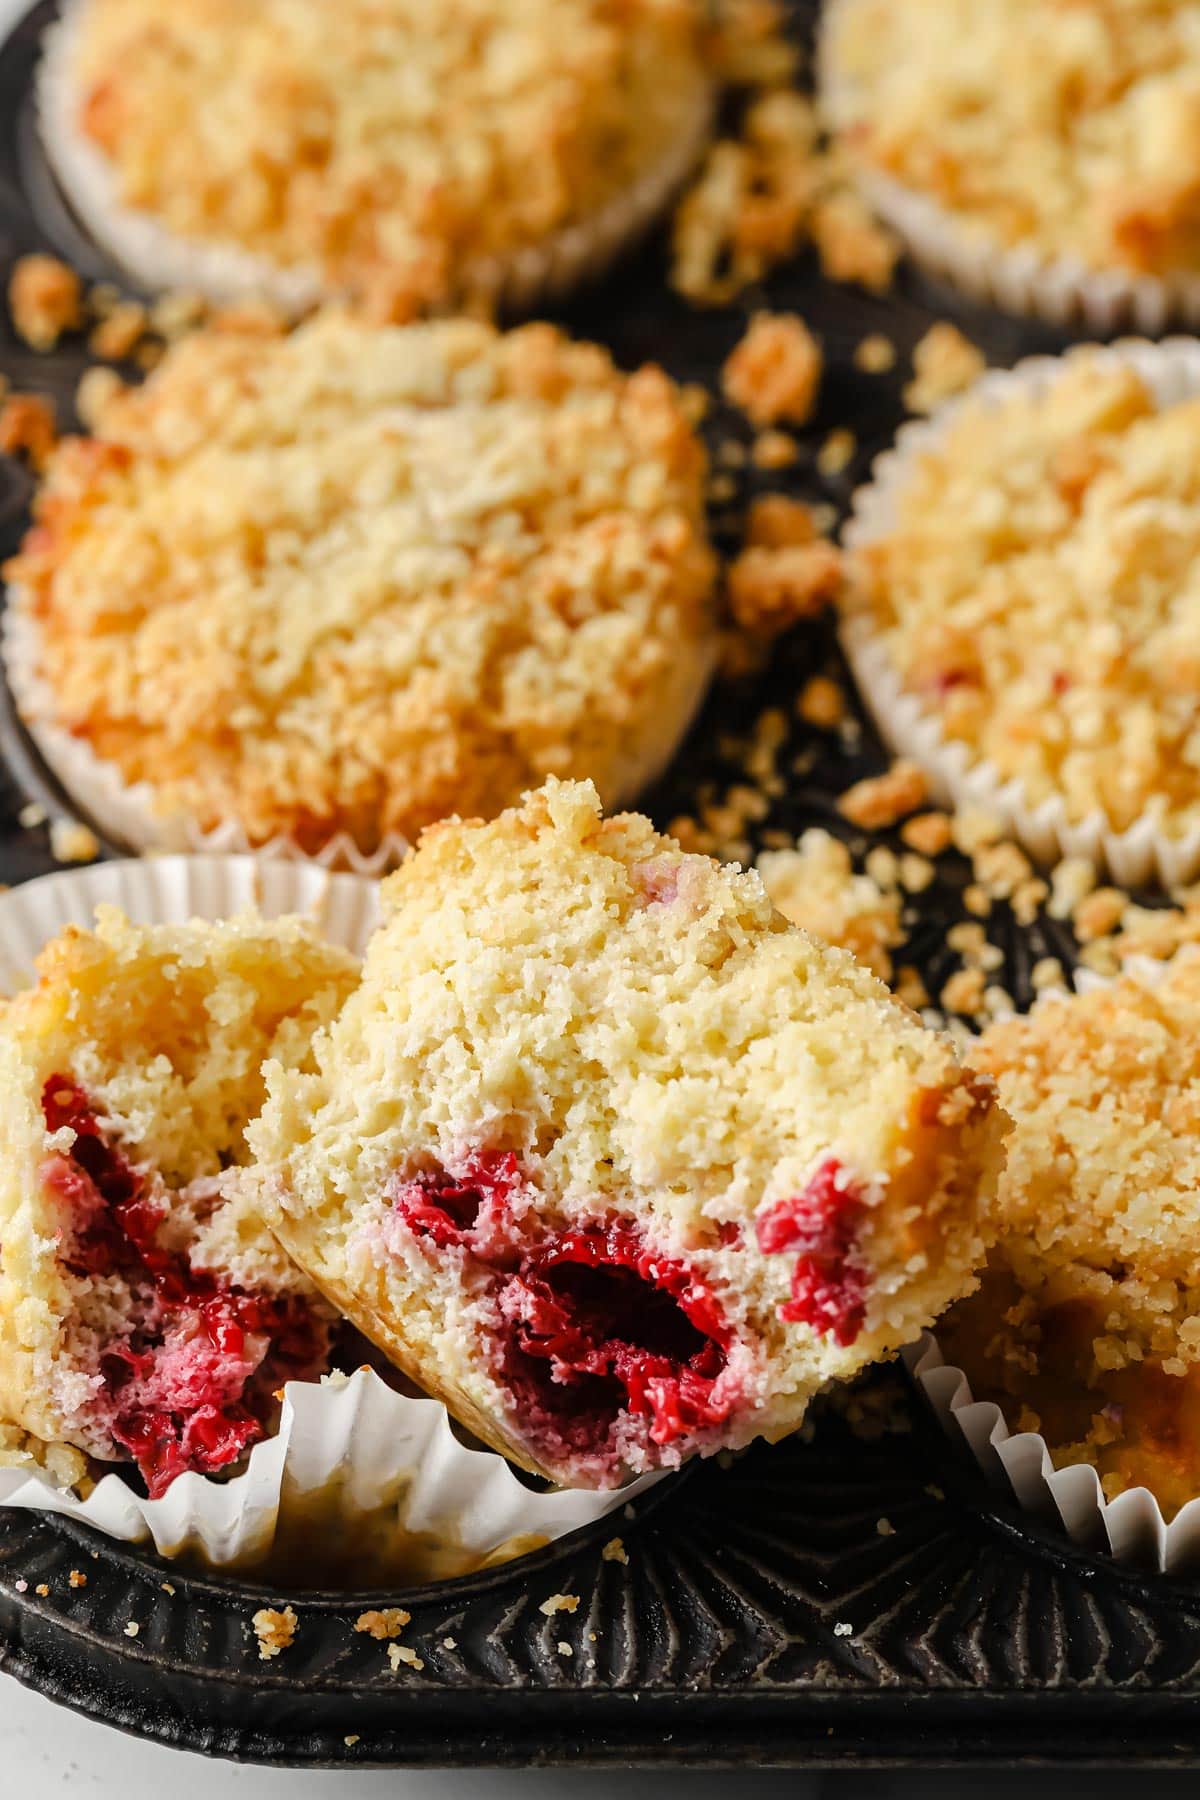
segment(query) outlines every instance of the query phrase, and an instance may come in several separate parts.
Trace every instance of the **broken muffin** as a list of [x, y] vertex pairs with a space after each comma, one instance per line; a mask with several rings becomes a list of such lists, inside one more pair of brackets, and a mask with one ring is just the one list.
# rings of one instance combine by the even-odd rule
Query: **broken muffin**
[[267, 1067], [268, 1103], [248, 1134], [257, 1160], [241, 1179], [285, 1247], [331, 1302], [475, 1433], [525, 1467], [562, 1483], [607, 1488], [634, 1473], [794, 1430], [818, 1388], [894, 1351], [974, 1282], [999, 1155], [1001, 1123], [989, 1082], [961, 1070], [947, 1041], [929, 1032], [853, 959], [795, 930], [774, 910], [758, 877], [685, 852], [636, 814], [604, 819], [592, 785], [554, 781], [490, 824], [452, 821], [426, 831], [418, 851], [384, 887], [386, 921], [369, 947], [361, 985], [314, 1045], [315, 1069]]
[[155, 1498], [185, 1469], [207, 1474], [230, 1467], [274, 1425], [282, 1382], [312, 1377], [326, 1368], [332, 1315], [231, 1186], [231, 1171], [247, 1156], [243, 1129], [264, 1098], [260, 1066], [271, 1055], [283, 1069], [303, 1066], [314, 1029], [332, 1016], [357, 974], [356, 958], [325, 943], [299, 918], [137, 927], [108, 906], [98, 910], [96, 931], [65, 930], [38, 958], [39, 983], [8, 1002], [0, 1016], [0, 1413], [47, 1444], [70, 1446], [101, 1462], [135, 1463]]

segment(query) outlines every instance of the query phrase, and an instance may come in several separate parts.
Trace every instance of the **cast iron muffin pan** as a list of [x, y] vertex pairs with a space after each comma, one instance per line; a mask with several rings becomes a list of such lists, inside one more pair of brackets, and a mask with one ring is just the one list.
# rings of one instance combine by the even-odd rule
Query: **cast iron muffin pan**
[[[828, 1406], [800, 1436], [729, 1462], [693, 1466], [596, 1527], [495, 1571], [420, 1588], [312, 1590], [300, 1568], [261, 1580], [200, 1574], [43, 1515], [0, 1510], [0, 1669], [75, 1709], [160, 1742], [252, 1761], [315, 1766], [642, 1763], [830, 1767], [989, 1763], [1200, 1767], [1200, 1583], [1119, 1569], [998, 1497], [947, 1447], [895, 1371], [869, 1377], [864, 1407], [907, 1416], [910, 1429], [866, 1437]], [[721, 548], [736, 549], [745, 500], [766, 487], [843, 507], [901, 421], [905, 354], [936, 318], [953, 318], [997, 366], [1065, 346], [1067, 335], [971, 308], [906, 271], [882, 298], [824, 282], [806, 255], [722, 311], [692, 311], [667, 290], [661, 241], [558, 316], [574, 331], [607, 344], [625, 366], [651, 359], [715, 392], [720, 364], [758, 307], [799, 310], [825, 343], [823, 400], [794, 467], [771, 477], [736, 471], [737, 494], [712, 515]], [[759, 678], [718, 685], [675, 765], [644, 805], [661, 827], [742, 776], [720, 749], [773, 703], [795, 720], [781, 769], [806, 749], [813, 758], [754, 831], [821, 825], [847, 839], [858, 857], [896, 834], [855, 831], [835, 809], [838, 792], [887, 764], [865, 716], [856, 750], [794, 719], [793, 700], [810, 673], [841, 666], [831, 626], [821, 621], [790, 633]], [[0, 279], [19, 253], [50, 247], [94, 280], [115, 277], [58, 197], [32, 129], [31, 81], [38, 37], [56, 8], [45, 0], [0, 48]], [[32, 798], [51, 815], [68, 809], [17, 721], [7, 692], [0, 694], [0, 879], [11, 885], [52, 869], [45, 827], [23, 831], [17, 815]], [[966, 863], [944, 857], [897, 962], [912, 961], [936, 994], [954, 965], [944, 935], [965, 913]], [[1076, 947], [1068, 926], [1047, 919], [1022, 929], [999, 903], [985, 927], [1006, 958], [996, 977], [1026, 1006], [1033, 963], [1052, 954], [1070, 968]], [[87, 354], [77, 338], [46, 357], [31, 352], [0, 326], [0, 367], [14, 386], [51, 393], [65, 425]], [[352, 1628], [362, 1609], [388, 1604], [412, 1613], [403, 1637], [424, 1665], [391, 1670], [381, 1644]], [[0, 551], [10, 552], [26, 523], [30, 483], [23, 470], [0, 459]], [[291, 1602], [300, 1622], [292, 1647], [268, 1663], [259, 1658], [252, 1613]], [[868, 332], [885, 332], [902, 353], [893, 376], [858, 375], [851, 352]], [[857, 454], [836, 479], [818, 474], [815, 449], [835, 424], [855, 431]], [[718, 404], [704, 427], [715, 439], [750, 431]], [[554, 1593], [579, 1596], [575, 1613], [539, 1611]], [[629, 1561], [605, 1560], [601, 1547], [618, 1532]], [[796, 31], [808, 35], [815, 7], [795, 6]]]

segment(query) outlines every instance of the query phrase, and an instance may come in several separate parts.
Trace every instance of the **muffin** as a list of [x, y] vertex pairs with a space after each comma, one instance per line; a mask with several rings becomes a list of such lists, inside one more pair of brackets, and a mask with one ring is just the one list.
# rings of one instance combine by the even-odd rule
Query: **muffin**
[[142, 388], [109, 399], [90, 438], [65, 440], [53, 455], [22, 550], [6, 569], [17, 590], [7, 631], [8, 661], [25, 718], [63, 782], [100, 822], [132, 844], [195, 848], [231, 824], [252, 847], [281, 838], [314, 855], [339, 842], [370, 855], [452, 812], [495, 813], [548, 774], [593, 776], [607, 803], [626, 801], [665, 766], [704, 692], [715, 655], [714, 562], [702, 522], [705, 458], [671, 382], [655, 367], [623, 375], [605, 352], [538, 325], [503, 334], [471, 321], [376, 327], [333, 311], [275, 339], [212, 329], [177, 344]]
[[1190, 341], [1077, 351], [1055, 363], [1043, 358], [987, 380], [928, 427], [913, 429], [856, 502], [844, 594], [843, 636], [865, 696], [891, 746], [920, 762], [941, 796], [988, 806], [1042, 860], [1080, 853], [1107, 862], [1122, 881], [1183, 882], [1200, 870], [1200, 585], [1200, 362]]
[[1108, 1499], [1132, 1487], [1147, 1486], [1168, 1519], [1200, 1490], [1200, 1271], [1196, 1253], [1200, 1192], [1200, 955], [1188, 952], [1158, 979], [1125, 978], [1092, 991], [1043, 1001], [1032, 1014], [989, 1025], [970, 1060], [993, 1080], [1014, 1123], [998, 1197], [999, 1232], [978, 1291], [956, 1305], [938, 1327], [939, 1348], [968, 1375], [974, 1397], [998, 1401], [1011, 1428], [1042, 1433], [1056, 1468], [1083, 1462], [1095, 1467]]
[[186, 1469], [206, 1474], [229, 1468], [276, 1423], [277, 1391], [288, 1378], [308, 1379], [325, 1369], [332, 1316], [229, 1182], [246, 1155], [244, 1128], [263, 1100], [261, 1064], [270, 1055], [289, 1068], [304, 1064], [313, 1030], [330, 1018], [356, 978], [357, 959], [325, 944], [298, 918], [136, 928], [113, 908], [101, 908], [94, 933], [68, 928], [39, 958], [39, 980], [0, 1011], [0, 1417], [6, 1421], [5, 1462], [32, 1455], [12, 1426], [53, 1449], [32, 1458], [58, 1470], [86, 1458], [137, 1466], [153, 1499]]
[[351, 0], [332, 9], [321, 0], [203, 0], [166, 10], [154, 0], [76, 0], [47, 35], [39, 85], [41, 133], [52, 167], [82, 221], [137, 282], [149, 288], [197, 288], [219, 299], [263, 293], [294, 311], [330, 295], [351, 295], [378, 318], [402, 319], [469, 301], [529, 303], [596, 271], [650, 224], [688, 173], [707, 136], [713, 97], [698, 9], [684, 0], [397, 0]]
[[1168, 316], [1200, 320], [1200, 39], [1191, 9], [1172, 0], [1093, 0], [1050, 6], [1031, 0], [833, 0], [823, 22], [820, 62], [823, 106], [870, 201], [920, 260], [966, 289], [1015, 311], [1083, 321], [1102, 331], [1130, 321], [1147, 330], [1160, 329]]
[[283, 1245], [331, 1301], [476, 1434], [526, 1468], [562, 1483], [604, 1489], [635, 1473], [795, 1430], [816, 1390], [894, 1351], [975, 1281], [1002, 1131], [989, 1084], [962, 1072], [947, 1041], [928, 1032], [854, 959], [787, 926], [755, 876], [685, 852], [636, 814], [604, 819], [591, 784], [552, 782], [491, 824], [452, 822], [433, 828], [385, 888], [385, 922], [367, 952], [362, 984], [315, 1046], [315, 1072], [268, 1068], [269, 1101], [249, 1133], [256, 1160], [244, 1179]]

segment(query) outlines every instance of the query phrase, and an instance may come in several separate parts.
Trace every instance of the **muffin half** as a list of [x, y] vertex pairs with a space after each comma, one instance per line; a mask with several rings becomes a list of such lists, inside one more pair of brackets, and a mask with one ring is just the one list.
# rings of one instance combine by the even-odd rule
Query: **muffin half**
[[604, 820], [591, 785], [554, 783], [490, 825], [450, 823], [433, 829], [385, 889], [387, 920], [367, 952], [363, 983], [315, 1046], [315, 1073], [269, 1069], [269, 1102], [249, 1133], [257, 1161], [245, 1178], [283, 1245], [335, 1305], [477, 1434], [524, 1466], [562, 1482], [603, 1488], [632, 1473], [794, 1430], [816, 1390], [895, 1350], [975, 1281], [1002, 1130], [990, 1091], [852, 959], [786, 926], [755, 877], [685, 853], [636, 814]]
[[282, 1382], [313, 1377], [325, 1368], [332, 1315], [230, 1185], [230, 1171], [247, 1156], [243, 1128], [263, 1100], [261, 1064], [269, 1054], [289, 1068], [305, 1062], [312, 1032], [332, 1015], [355, 979], [357, 959], [324, 943], [298, 918], [139, 928], [105, 907], [93, 933], [67, 929], [39, 958], [39, 983], [5, 1005], [0, 1021], [0, 1412], [46, 1444], [71, 1447], [101, 1462], [134, 1462], [155, 1498], [185, 1469], [209, 1474], [231, 1465], [274, 1424]]

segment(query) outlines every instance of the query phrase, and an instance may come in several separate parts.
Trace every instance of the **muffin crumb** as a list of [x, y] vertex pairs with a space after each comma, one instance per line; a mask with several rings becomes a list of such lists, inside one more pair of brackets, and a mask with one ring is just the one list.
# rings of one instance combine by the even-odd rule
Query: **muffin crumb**
[[549, 1617], [562, 1612], [575, 1613], [580, 1603], [579, 1596], [571, 1594], [553, 1594], [540, 1604], [539, 1611], [544, 1615]]
[[606, 1562], [614, 1562], [628, 1566], [629, 1558], [622, 1539], [618, 1537], [614, 1537], [606, 1542], [602, 1550], [602, 1560]]
[[896, 824], [904, 815], [917, 809], [928, 796], [926, 777], [917, 765], [905, 759], [898, 759], [886, 773], [858, 781], [838, 797], [838, 811], [852, 823], [868, 830], [884, 829]]
[[44, 253], [31, 253], [17, 259], [9, 278], [8, 303], [14, 329], [19, 337], [35, 351], [46, 352], [54, 349], [63, 335], [78, 328], [83, 319], [81, 282], [76, 272], [58, 258]]
[[802, 426], [813, 413], [824, 364], [820, 346], [799, 315], [762, 313], [755, 314], [745, 335], [727, 359], [721, 372], [724, 396], [759, 427], [773, 426], [783, 421]]
[[363, 1611], [356, 1620], [353, 1629], [358, 1633], [365, 1633], [380, 1641], [396, 1638], [410, 1621], [411, 1615], [403, 1608], [393, 1607], [384, 1609]]
[[932, 326], [918, 342], [912, 353], [913, 377], [905, 386], [902, 397], [907, 408], [914, 413], [931, 413], [945, 401], [966, 389], [983, 373], [986, 363], [982, 354], [955, 325], [948, 321], [939, 321]]
[[293, 1608], [289, 1604], [281, 1610], [266, 1608], [259, 1609], [253, 1616], [252, 1625], [258, 1641], [258, 1652], [261, 1660], [269, 1660], [278, 1656], [293, 1643], [298, 1627], [298, 1617]]

